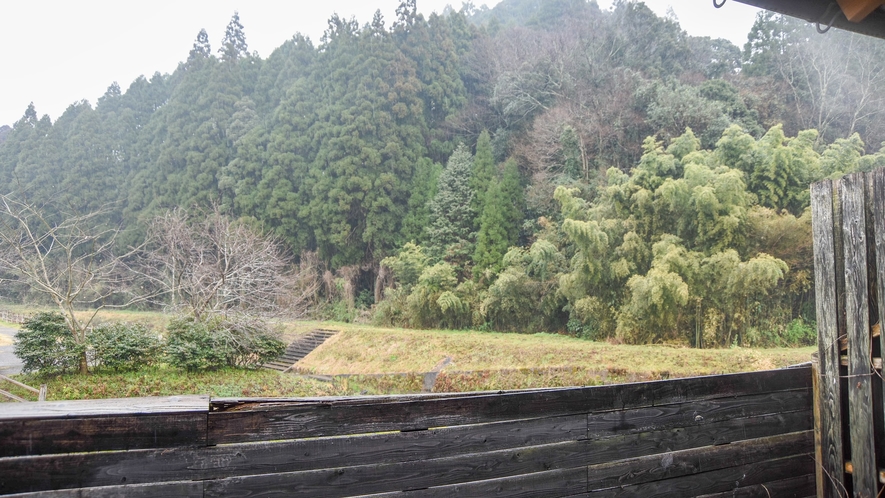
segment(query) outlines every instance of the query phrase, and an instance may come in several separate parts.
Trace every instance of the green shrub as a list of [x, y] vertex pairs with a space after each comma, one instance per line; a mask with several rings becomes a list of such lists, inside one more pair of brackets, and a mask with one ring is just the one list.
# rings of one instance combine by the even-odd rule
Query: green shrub
[[78, 370], [79, 361], [85, 349], [84, 345], [77, 344], [63, 316], [56, 312], [41, 312], [26, 321], [21, 331], [16, 334], [16, 343], [14, 347], [14, 354], [23, 361], [23, 372], [55, 373]]
[[221, 321], [217, 326], [216, 333], [222, 336], [229, 343], [231, 353], [228, 359], [227, 365], [243, 368], [256, 368], [269, 361], [278, 357], [285, 351], [286, 345], [279, 339], [279, 335], [267, 327], [267, 325], [261, 322], [245, 323], [234, 321]]
[[800, 318], [791, 321], [787, 326], [783, 334], [784, 341], [790, 346], [808, 346], [815, 345], [817, 339], [816, 322], [806, 322]]
[[259, 324], [246, 324], [231, 320], [214, 319], [209, 322], [202, 322], [189, 318], [179, 318], [171, 321], [167, 327], [166, 358], [171, 365], [191, 371], [216, 369], [228, 366], [247, 368], [255, 368], [280, 355], [285, 349], [285, 344], [270, 330], [266, 326]]
[[191, 371], [217, 369], [226, 365], [228, 357], [232, 354], [227, 343], [212, 333], [207, 324], [190, 318], [176, 318], [171, 321], [167, 327], [166, 358], [171, 365]]
[[87, 336], [87, 341], [89, 348], [87, 355], [93, 366], [120, 371], [135, 370], [145, 366], [155, 364], [161, 355], [163, 345], [158, 337], [143, 324], [116, 323], [95, 327]]

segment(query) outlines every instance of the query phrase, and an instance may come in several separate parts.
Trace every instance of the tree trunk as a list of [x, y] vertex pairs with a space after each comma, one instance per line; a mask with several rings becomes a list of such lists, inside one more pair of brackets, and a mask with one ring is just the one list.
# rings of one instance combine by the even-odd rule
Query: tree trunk
[[88, 366], [87, 362], [86, 353], [87, 352], [83, 351], [80, 356], [79, 363], [79, 374], [84, 375], [88, 374]]

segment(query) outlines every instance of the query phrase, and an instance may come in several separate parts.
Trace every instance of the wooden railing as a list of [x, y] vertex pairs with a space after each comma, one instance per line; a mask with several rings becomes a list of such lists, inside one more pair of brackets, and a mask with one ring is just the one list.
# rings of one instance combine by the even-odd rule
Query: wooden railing
[[[46, 384], [41, 384], [39, 389], [32, 387], [4, 375], [0, 375], [0, 381], [4, 381], [12, 384], [27, 391], [37, 394], [38, 398], [38, 401], [42, 402], [46, 400], [47, 388]], [[7, 391], [0, 389], [0, 395], [18, 402], [25, 402], [28, 401]]]
[[409, 497], [454, 496], [698, 496], [809, 496], [815, 494], [812, 419], [812, 375], [808, 366], [793, 369], [604, 386], [496, 392], [300, 399], [210, 399], [206, 397], [185, 397], [0, 404], [0, 494], [53, 492], [50, 496], [201, 496]]

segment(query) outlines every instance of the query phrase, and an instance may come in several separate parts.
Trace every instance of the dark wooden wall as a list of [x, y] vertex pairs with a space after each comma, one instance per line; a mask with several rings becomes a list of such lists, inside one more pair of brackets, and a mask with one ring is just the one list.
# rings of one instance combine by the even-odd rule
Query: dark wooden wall
[[812, 423], [812, 375], [808, 367], [781, 370], [608, 386], [517, 391], [373, 397], [249, 400], [190, 397], [0, 404], [0, 494], [59, 497], [210, 497], [233, 496], [377, 497], [496, 496], [543, 497], [588, 496], [812, 496], [815, 492]]

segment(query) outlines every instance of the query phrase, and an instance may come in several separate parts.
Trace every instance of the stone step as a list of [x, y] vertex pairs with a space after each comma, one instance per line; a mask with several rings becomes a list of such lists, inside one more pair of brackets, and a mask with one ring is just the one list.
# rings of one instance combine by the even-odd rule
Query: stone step
[[293, 364], [301, 360], [322, 344], [329, 338], [338, 333], [335, 331], [318, 329], [311, 332], [290, 344], [281, 356], [274, 360], [264, 365], [264, 367], [282, 371], [287, 369]]

